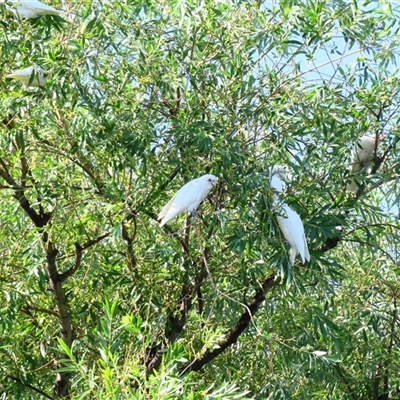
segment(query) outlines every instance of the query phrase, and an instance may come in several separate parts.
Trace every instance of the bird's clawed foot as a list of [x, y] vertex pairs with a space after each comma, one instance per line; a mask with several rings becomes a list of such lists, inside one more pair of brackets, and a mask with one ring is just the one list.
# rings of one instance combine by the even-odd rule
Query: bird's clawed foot
[[197, 224], [197, 220], [198, 214], [197, 210], [192, 210], [191, 214], [193, 219], [193, 223], [194, 225]]

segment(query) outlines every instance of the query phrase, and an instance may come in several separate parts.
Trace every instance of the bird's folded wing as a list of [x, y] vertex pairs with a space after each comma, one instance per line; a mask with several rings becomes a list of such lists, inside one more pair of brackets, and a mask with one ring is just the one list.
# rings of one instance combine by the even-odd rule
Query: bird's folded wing
[[303, 232], [304, 246], [305, 251], [304, 254], [304, 259], [307, 261], [311, 260], [310, 259], [310, 255], [309, 251], [306, 237], [304, 233]]
[[25, 1], [20, 3], [19, 6], [23, 8], [23, 9], [30, 10], [39, 14], [44, 12], [47, 13], [51, 13], [55, 15], [59, 15], [63, 12], [59, 10], [58, 10], [53, 7], [38, 1], [31, 0], [29, 1]]
[[291, 235], [292, 239], [295, 244], [298, 251], [302, 259], [303, 263], [307, 260], [309, 260], [309, 253], [307, 244], [304, 232], [304, 227], [300, 217], [296, 212], [290, 209], [290, 212], [288, 212], [291, 228]]
[[175, 199], [176, 195], [169, 200], [169, 201], [163, 208], [158, 215], [158, 219], [160, 219], [164, 217], [165, 216], [172, 205]]
[[174, 206], [180, 211], [178, 212], [189, 211], [189, 212], [194, 211], [190, 207], [197, 202], [200, 202], [202, 191], [202, 183], [196, 180], [194, 180], [189, 182], [179, 190], [175, 197]]
[[198, 181], [194, 180], [189, 182], [183, 186], [167, 204], [163, 208], [158, 216], [159, 219], [165, 217], [167, 213], [171, 215], [174, 214], [176, 215], [181, 212], [188, 211], [193, 211], [188, 209], [192, 204], [196, 202], [200, 195], [201, 189]]

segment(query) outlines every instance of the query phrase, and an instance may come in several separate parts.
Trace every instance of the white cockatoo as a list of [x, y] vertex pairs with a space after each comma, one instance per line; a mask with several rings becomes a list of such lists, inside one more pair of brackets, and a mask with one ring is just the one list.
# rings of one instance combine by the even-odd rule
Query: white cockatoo
[[283, 166], [275, 165], [272, 170], [271, 175], [270, 187], [277, 192], [273, 194], [274, 209], [278, 212], [277, 219], [278, 224], [285, 238], [291, 247], [289, 259], [292, 266], [295, 260], [296, 254], [299, 253], [303, 263], [310, 260], [310, 256], [304, 231], [304, 227], [299, 215], [291, 208], [280, 200], [278, 194], [283, 193], [282, 192], [285, 187], [285, 183], [281, 180], [284, 176], [285, 170]]
[[279, 193], [283, 193], [282, 192], [285, 188], [285, 183], [281, 180], [284, 176], [285, 172], [285, 168], [283, 166], [279, 165], [275, 165], [272, 169], [271, 173], [270, 186], [272, 189]]
[[165, 225], [170, 220], [179, 214], [186, 212], [196, 213], [196, 211], [200, 204], [206, 197], [211, 189], [216, 185], [218, 178], [210, 174], [206, 174], [185, 184], [163, 208], [159, 214], [157, 219], [161, 219], [161, 226]]
[[302, 222], [298, 214], [286, 204], [282, 203], [279, 206], [279, 200], [275, 201], [277, 212], [278, 210], [277, 221], [279, 226], [285, 238], [291, 247], [289, 256], [291, 265], [293, 265], [295, 260], [296, 254], [299, 253], [303, 263], [310, 260], [310, 256]]
[[[45, 72], [42, 68], [38, 67], [31, 67], [33, 66], [18, 70], [17, 70], [10, 74], [5, 77], [12, 78], [18, 80], [23, 83], [27, 87], [33, 87], [44, 86], [46, 83]], [[32, 81], [31, 82], [32, 74], [34, 74]]]
[[[360, 172], [362, 168], [369, 169], [372, 164], [375, 150], [376, 146], [376, 137], [364, 135], [365, 136], [360, 137], [354, 145], [351, 156], [351, 162], [349, 170], [351, 176]], [[351, 183], [347, 185], [347, 192], [358, 193], [359, 187], [354, 179], [352, 179]]]
[[36, 0], [13, 0], [13, 3], [15, 3], [17, 12], [20, 18], [34, 18], [45, 15], [60, 15], [62, 12], [58, 10], [53, 7]]

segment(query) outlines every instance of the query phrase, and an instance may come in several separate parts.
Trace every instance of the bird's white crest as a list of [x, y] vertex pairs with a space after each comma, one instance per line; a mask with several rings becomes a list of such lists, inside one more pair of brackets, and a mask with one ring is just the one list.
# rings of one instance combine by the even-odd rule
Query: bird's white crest
[[277, 216], [277, 222], [285, 238], [291, 247], [290, 254], [290, 262], [292, 266], [295, 260], [296, 254], [299, 253], [303, 263], [310, 260], [310, 256], [304, 231], [304, 227], [299, 215], [287, 205], [283, 203], [279, 204], [277, 198], [275, 200], [276, 208], [280, 215]]
[[[351, 156], [351, 162], [349, 170], [350, 175], [356, 174], [360, 172], [362, 168], [369, 169], [372, 165], [374, 153], [376, 145], [376, 137], [364, 135], [365, 136], [360, 137], [354, 145]], [[357, 193], [359, 189], [359, 186], [356, 181], [352, 179], [351, 183], [347, 185], [347, 191], [353, 193]]]
[[163, 208], [159, 214], [157, 219], [161, 219], [161, 226], [165, 225], [170, 220], [179, 214], [187, 212], [195, 212], [200, 204], [206, 197], [211, 189], [214, 187], [218, 180], [218, 178], [210, 174], [206, 174], [185, 184]]
[[[5, 77], [12, 78], [18, 80], [23, 83], [27, 87], [33, 87], [44, 86], [46, 83], [45, 72], [42, 68], [38, 67], [31, 67], [33, 66], [18, 70], [17, 70], [10, 74]], [[31, 82], [32, 74], [34, 74], [32, 81]]]
[[61, 11], [56, 9], [53, 7], [36, 0], [12, 0], [16, 5], [17, 12], [20, 18], [35, 18], [44, 15], [60, 15]]
[[277, 192], [280, 193], [285, 189], [285, 183], [281, 180], [284, 176], [285, 172], [285, 168], [283, 166], [279, 165], [275, 165], [272, 169], [271, 174], [270, 187]]

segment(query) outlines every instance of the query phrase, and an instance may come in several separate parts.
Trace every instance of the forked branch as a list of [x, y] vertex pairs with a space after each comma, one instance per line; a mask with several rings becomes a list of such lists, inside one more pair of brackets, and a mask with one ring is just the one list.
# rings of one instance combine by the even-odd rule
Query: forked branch
[[110, 235], [110, 232], [106, 232], [88, 241], [82, 245], [80, 245], [77, 241], [75, 244], [75, 260], [72, 266], [65, 272], [61, 274], [60, 273], [58, 278], [60, 282], [63, 282], [75, 272], [79, 267], [82, 259], [83, 253], [86, 249], [98, 243], [102, 240]]

